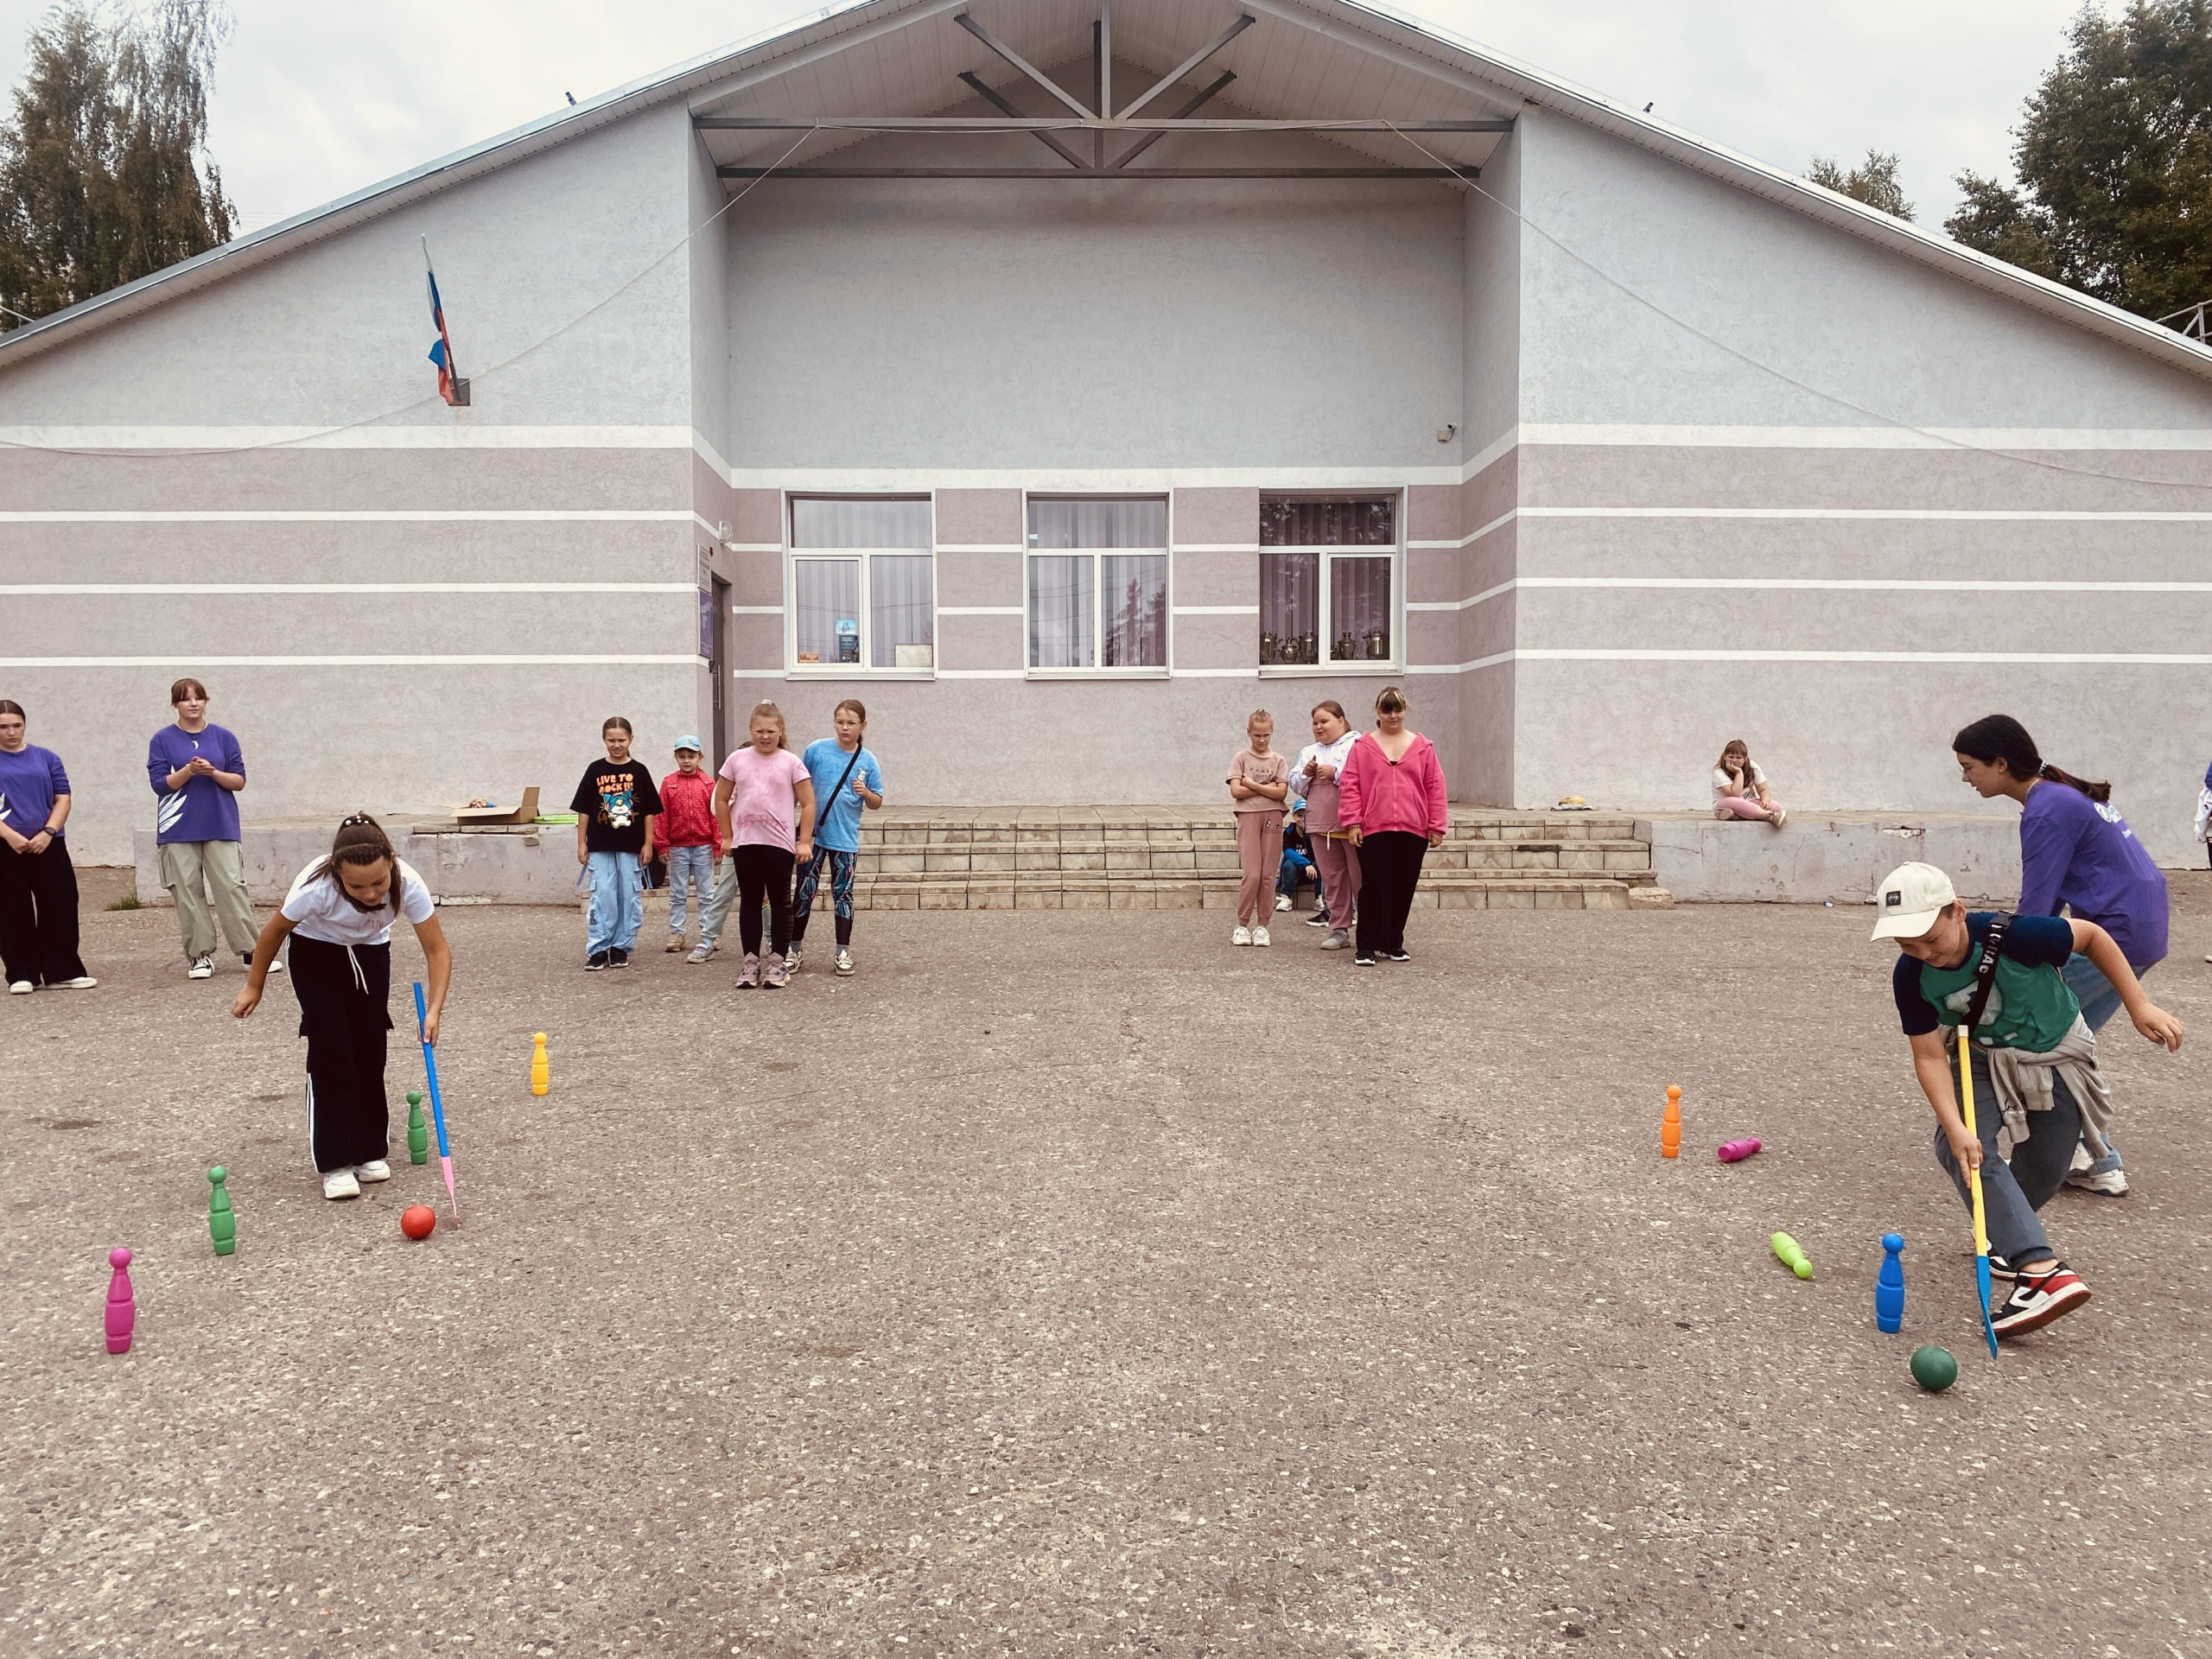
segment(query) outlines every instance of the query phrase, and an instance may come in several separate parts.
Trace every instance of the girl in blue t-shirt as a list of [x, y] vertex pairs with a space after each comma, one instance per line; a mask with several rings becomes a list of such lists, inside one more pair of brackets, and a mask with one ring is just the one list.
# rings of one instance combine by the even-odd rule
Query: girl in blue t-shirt
[[60, 760], [51, 751], [28, 742], [26, 712], [16, 701], [0, 700], [0, 954], [10, 992], [28, 995], [41, 986], [92, 989], [98, 982], [86, 973], [79, 950], [79, 892], [63, 830], [73, 801], [70, 784]]
[[882, 776], [876, 758], [861, 745], [866, 726], [866, 708], [856, 697], [840, 701], [834, 712], [835, 740], [819, 740], [808, 746], [801, 759], [811, 779], [817, 806], [812, 854], [798, 874], [786, 969], [794, 974], [800, 965], [804, 938], [818, 886], [826, 867], [831, 882], [836, 946], [835, 973], [848, 976], [855, 971], [850, 950], [854, 881], [859, 849], [861, 811], [882, 807]]

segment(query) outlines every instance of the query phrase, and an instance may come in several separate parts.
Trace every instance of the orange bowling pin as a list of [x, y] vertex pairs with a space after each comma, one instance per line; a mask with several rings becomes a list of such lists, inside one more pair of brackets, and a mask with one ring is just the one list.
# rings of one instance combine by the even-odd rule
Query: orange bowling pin
[[1681, 1133], [1680, 1100], [1682, 1091], [1680, 1085], [1669, 1085], [1666, 1090], [1667, 1099], [1662, 1129], [1662, 1156], [1668, 1159], [1678, 1159]]

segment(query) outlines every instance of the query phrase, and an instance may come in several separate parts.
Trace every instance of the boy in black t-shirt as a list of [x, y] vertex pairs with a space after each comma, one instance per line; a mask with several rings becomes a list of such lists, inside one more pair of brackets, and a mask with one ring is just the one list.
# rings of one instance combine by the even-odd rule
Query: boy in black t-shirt
[[607, 759], [590, 764], [581, 779], [570, 807], [577, 815], [577, 856], [589, 873], [592, 898], [588, 926], [587, 972], [627, 965], [643, 917], [639, 855], [650, 842], [652, 821], [663, 807], [649, 769], [631, 759], [632, 728], [626, 719], [615, 715], [602, 725]]

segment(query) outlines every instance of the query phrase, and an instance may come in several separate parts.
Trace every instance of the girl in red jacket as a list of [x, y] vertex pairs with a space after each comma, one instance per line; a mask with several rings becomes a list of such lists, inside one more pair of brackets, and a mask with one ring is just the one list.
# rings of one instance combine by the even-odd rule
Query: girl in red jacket
[[1404, 728], [1409, 703], [1395, 686], [1385, 688], [1376, 700], [1376, 729], [1356, 741], [1343, 767], [1338, 821], [1358, 851], [1361, 874], [1354, 963], [1370, 966], [1379, 958], [1397, 962], [1411, 960], [1404, 947], [1404, 931], [1426, 851], [1443, 841], [1448, 823], [1446, 787], [1440, 763], [1428, 739]]
[[696, 895], [703, 941], [709, 902], [721, 854], [719, 825], [713, 809], [714, 779], [702, 769], [702, 753], [697, 738], [687, 735], [677, 738], [674, 750], [678, 769], [664, 779], [659, 787], [663, 810], [653, 820], [654, 852], [669, 868], [670, 937], [664, 949], [670, 954], [684, 950], [688, 895]]

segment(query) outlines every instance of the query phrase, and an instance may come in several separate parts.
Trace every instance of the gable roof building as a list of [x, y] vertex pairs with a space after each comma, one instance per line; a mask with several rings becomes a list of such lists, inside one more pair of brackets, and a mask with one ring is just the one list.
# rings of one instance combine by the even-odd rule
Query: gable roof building
[[[135, 780], [173, 677], [199, 674], [253, 750], [255, 812], [334, 815], [364, 800], [425, 803], [569, 776], [617, 711], [654, 756], [685, 730], [727, 749], [761, 697], [811, 735], [856, 694], [906, 803], [1211, 800], [1251, 708], [1270, 706], [1287, 741], [1324, 697], [1362, 717], [1382, 684], [1403, 683], [1460, 799], [1538, 806], [1572, 791], [1619, 808], [1697, 806], [1722, 741], [1744, 736], [1792, 804], [1918, 810], [1962, 805], [1948, 734], [1993, 707], [2015, 712], [2066, 765], [2111, 775], [2153, 849], [2177, 856], [2202, 760], [2183, 722], [2128, 718], [2144, 702], [2183, 703], [2208, 662], [2204, 532], [2212, 521], [2212, 354], [2192, 341], [1375, 6], [1299, 0], [868, 0], [616, 90], [0, 337], [0, 469], [9, 527], [0, 680], [77, 778], [79, 859], [120, 859], [143, 810]], [[432, 249], [468, 404], [436, 397], [421, 270]]]

